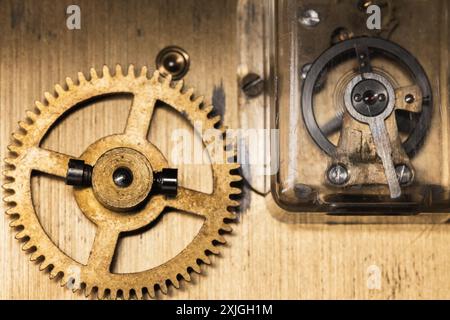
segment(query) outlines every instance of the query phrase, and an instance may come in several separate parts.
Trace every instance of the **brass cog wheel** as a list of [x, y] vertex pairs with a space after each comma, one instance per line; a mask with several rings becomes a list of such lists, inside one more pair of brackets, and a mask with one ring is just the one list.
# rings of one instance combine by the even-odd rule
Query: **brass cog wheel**
[[[35, 171], [63, 178], [66, 177], [69, 159], [83, 159], [87, 164], [94, 165], [102, 156], [120, 148], [129, 150], [130, 156], [148, 160], [148, 164], [156, 171], [168, 166], [167, 161], [157, 148], [146, 139], [155, 103], [161, 101], [181, 113], [192, 123], [199, 121], [205, 130], [216, 127], [221, 117], [210, 117], [213, 106], [204, 106], [202, 97], [194, 99], [192, 89], [184, 91], [182, 81], [173, 84], [170, 77], [163, 78], [156, 71], [151, 79], [147, 77], [147, 68], [143, 67], [138, 77], [131, 65], [126, 75], [118, 65], [113, 76], [107, 67], [103, 67], [103, 75], [99, 77], [93, 68], [89, 81], [79, 72], [77, 84], [67, 77], [67, 87], [55, 86], [56, 95], [45, 93], [46, 103], [36, 103], [37, 109], [27, 112], [27, 120], [19, 123], [20, 128], [13, 136], [13, 142], [8, 148], [11, 156], [5, 160], [7, 168], [4, 175], [7, 182], [4, 186], [8, 206], [7, 215], [12, 217], [11, 227], [20, 229], [16, 236], [18, 240], [24, 241], [23, 250], [31, 253], [31, 260], [39, 262], [40, 270], [49, 270], [51, 279], [60, 275], [62, 286], [68, 285], [75, 291], [83, 288], [87, 297], [97, 291], [98, 298], [135, 297], [139, 298], [154, 297], [157, 289], [166, 294], [169, 283], [178, 289], [180, 277], [190, 282], [190, 271], [201, 272], [200, 263], [210, 264], [209, 254], [219, 254], [217, 245], [226, 243], [222, 233], [232, 231], [228, 223], [236, 218], [231, 209], [239, 205], [232, 195], [240, 194], [241, 190], [232, 186], [242, 178], [236, 173], [240, 166], [236, 163], [212, 164], [214, 191], [208, 194], [179, 187], [176, 198], [167, 198], [161, 195], [153, 196], [132, 215], [125, 215], [106, 207], [97, 200], [91, 187], [72, 189], [79, 208], [97, 227], [95, 238], [87, 264], [81, 264], [65, 254], [53, 243], [39, 222], [32, 202], [31, 173]], [[120, 233], [139, 229], [155, 220], [165, 208], [196, 214], [204, 218], [204, 222], [199, 232], [188, 246], [172, 259], [154, 268], [136, 273], [116, 274], [109, 271]], [[41, 148], [40, 143], [53, 124], [65, 113], [80, 103], [99, 96], [128, 93], [134, 96], [124, 133], [103, 138], [93, 144], [78, 158]], [[207, 146], [211, 141], [203, 141]], [[224, 135], [225, 129], [219, 128]]]

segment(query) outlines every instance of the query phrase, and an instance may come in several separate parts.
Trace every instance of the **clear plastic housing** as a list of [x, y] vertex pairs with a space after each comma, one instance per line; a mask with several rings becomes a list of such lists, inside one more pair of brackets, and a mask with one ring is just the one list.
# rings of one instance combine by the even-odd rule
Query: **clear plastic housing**
[[[272, 128], [279, 129], [279, 141], [272, 145], [273, 161], [278, 161], [279, 171], [272, 179], [272, 194], [277, 204], [288, 214], [309, 213], [308, 217], [313, 220], [317, 213], [325, 213], [329, 221], [352, 216], [347, 221], [358, 220], [357, 216], [366, 216], [368, 221], [379, 221], [432, 222], [447, 221], [450, 205], [449, 112], [449, 42], [448, 1], [399, 0], [395, 1], [327, 1], [280, 0], [270, 2], [269, 9], [272, 32], [272, 103], [271, 110]], [[361, 60], [357, 50], [348, 50], [340, 54], [344, 42], [359, 39], [370, 56], [371, 72], [385, 79], [395, 90], [395, 105], [395, 109], [385, 122], [390, 139], [391, 157], [401, 189], [401, 196], [393, 198], [391, 185], [387, 182], [388, 175], [370, 126], [349, 116], [344, 100], [351, 82], [361, 71]], [[381, 10], [381, 30], [368, 30], [367, 5], [378, 3]], [[424, 95], [421, 105], [407, 102], [411, 92], [416, 96]], [[348, 161], [345, 174], [337, 167], [340, 158]], [[315, 133], [324, 136], [328, 142], [320, 146]], [[311, 109], [306, 107], [305, 99], [304, 95], [311, 95]], [[321, 59], [329, 59], [320, 70], [316, 68]], [[410, 54], [406, 57], [398, 47]], [[426, 82], [431, 92], [427, 95]], [[361, 143], [354, 141], [361, 136]], [[411, 65], [419, 65], [415, 71]], [[317, 73], [315, 79], [311, 72]], [[419, 109], [413, 110], [412, 105]]]

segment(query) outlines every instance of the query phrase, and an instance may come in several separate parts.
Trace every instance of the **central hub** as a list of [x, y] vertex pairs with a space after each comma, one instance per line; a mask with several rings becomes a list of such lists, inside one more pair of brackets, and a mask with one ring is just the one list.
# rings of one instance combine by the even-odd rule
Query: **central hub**
[[130, 148], [117, 148], [106, 152], [100, 157], [94, 167], [92, 177], [92, 183], [94, 194], [98, 201], [111, 210], [120, 211], [128, 211], [134, 209], [146, 200], [152, 188], [153, 178], [153, 170], [147, 158], [139, 152]]
[[352, 100], [352, 104], [355, 110], [359, 113], [367, 117], [374, 117], [379, 115], [385, 111], [389, 103], [388, 89], [380, 82], [374, 79], [364, 79], [355, 85], [352, 92], [351, 96]]

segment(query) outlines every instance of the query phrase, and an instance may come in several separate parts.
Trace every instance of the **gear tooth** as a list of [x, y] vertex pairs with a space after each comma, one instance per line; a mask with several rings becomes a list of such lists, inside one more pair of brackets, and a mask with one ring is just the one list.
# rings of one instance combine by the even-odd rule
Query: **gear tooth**
[[[236, 213], [228, 211], [227, 216], [226, 214], [225, 218], [231, 220], [235, 220], [237, 217]], [[236, 203], [239, 205], [239, 202]]]
[[205, 107], [201, 110], [206, 114], [208, 114], [212, 112], [214, 108], [212, 105], [209, 105]]
[[172, 82], [172, 76], [171, 74], [167, 74], [164, 78], [164, 82], [163, 83], [165, 87], [170, 87], [170, 86]]
[[[130, 300], [131, 296], [131, 289], [129, 290], [125, 290], [123, 291], [123, 295], [125, 300]], [[136, 290], [133, 291], [136, 292]]]
[[18, 123], [19, 127], [23, 129], [28, 132], [30, 130], [31, 126], [27, 123], [24, 121], [19, 121]]
[[[240, 202], [236, 200], [231, 200], [231, 198], [228, 202], [228, 206], [231, 207], [238, 207], [240, 204]], [[231, 218], [233, 219], [236, 217]]]
[[[21, 219], [17, 219], [15, 220], [11, 222], [10, 222], [9, 226], [13, 228], [14, 228], [18, 227], [22, 225], [22, 223]], [[9, 213], [8, 215], [10, 215]]]
[[47, 92], [45, 92], [44, 95], [45, 98], [50, 105], [53, 105], [54, 104], [56, 99], [51, 93]]
[[15, 153], [19, 153], [20, 151], [20, 147], [16, 145], [8, 145], [7, 148], [10, 152]]
[[73, 293], [75, 293], [80, 290], [81, 290], [81, 289], [78, 284], [74, 284], [72, 290]]
[[27, 110], [26, 113], [27, 118], [31, 119], [30, 120], [30, 121], [35, 122], [37, 120], [38, 116], [36, 113], [30, 110]]
[[68, 284], [71, 279], [71, 278], [68, 274], [64, 274], [60, 281], [60, 286], [63, 287], [68, 287]]
[[135, 68], [133, 64], [130, 64], [128, 68], [127, 78], [128, 77], [130, 77], [134, 78], [135, 76]]
[[[134, 291], [135, 299], [138, 300], [143, 300], [144, 298], [144, 296], [142, 290], [139, 290], [133, 289]], [[130, 299], [131, 297], [131, 291], [130, 293]]]
[[191, 277], [188, 271], [186, 269], [184, 272], [180, 273], [184, 280], [188, 282], [192, 281], [191, 280]]
[[227, 242], [226, 240], [222, 235], [218, 234], [215, 236], [215, 240], [221, 244], [226, 244]]
[[217, 255], [221, 254], [220, 253], [219, 247], [218, 249], [215, 245], [211, 244], [208, 248], [208, 252], [209, 250], [212, 254]]
[[123, 70], [121, 65], [120, 64], [116, 64], [115, 69], [115, 76], [118, 77], [123, 77]]
[[175, 277], [174, 277], [170, 279], [170, 281], [175, 288], [178, 289], [180, 288], [180, 284], [177, 278]]
[[11, 136], [12, 136], [12, 138], [20, 142], [21, 144], [24, 139], [26, 136], [18, 132], [13, 132]]
[[151, 79], [152, 82], [154, 83], [158, 83], [160, 78], [160, 74], [159, 71], [154, 71], [153, 75]]
[[154, 287], [153, 286], [148, 288], [147, 289], [148, 295], [149, 295], [151, 299], [155, 299], [156, 297], [156, 295]]
[[229, 178], [230, 176], [229, 181], [232, 182], [242, 182], [243, 179], [242, 176], [238, 175], [230, 175]]
[[100, 300], [104, 299], [105, 288], [104, 290], [102, 287], [96, 286], [97, 289], [96, 292], [97, 299]]
[[91, 80], [95, 80], [98, 79], [98, 75], [96, 70], [94, 69], [96, 68], [90, 68], [90, 72]]
[[162, 283], [158, 283], [160, 290], [164, 295], [167, 295], [168, 291], [167, 284], [166, 286], [165, 282], [160, 282]]
[[87, 82], [86, 78], [82, 72], [78, 72], [78, 78], [80, 85], [86, 84]]
[[35, 105], [37, 109], [41, 112], [43, 112], [44, 111], [46, 107], [45, 106], [42, 102], [38, 101], [35, 101]]
[[39, 251], [37, 251], [33, 252], [30, 256], [30, 261], [35, 261], [39, 259], [42, 255]]
[[191, 100], [191, 96], [192, 97], [194, 93], [194, 89], [193, 88], [189, 88], [184, 95], [188, 100]]
[[27, 233], [27, 232], [25, 229], [19, 232], [15, 235], [15, 239], [19, 240], [24, 238], [28, 236]]
[[108, 291], [108, 288], [103, 288], [99, 287], [97, 292], [97, 296], [99, 300], [106, 300]]
[[86, 283], [85, 282], [84, 294], [86, 298], [90, 296], [92, 293], [93, 286]]
[[111, 76], [109, 68], [107, 65], [104, 65], [103, 68], [103, 78], [111, 78]]
[[22, 249], [23, 251], [27, 251], [34, 247], [34, 244], [30, 241], [28, 241], [22, 245]]
[[233, 230], [233, 228], [229, 225], [224, 223], [221, 227], [221, 231], [222, 230], [226, 232], [232, 232]]
[[184, 86], [184, 82], [183, 80], [179, 80], [176, 84], [175, 89], [177, 90], [175, 91], [181, 92]]
[[215, 125], [221, 121], [221, 117], [222, 116], [219, 115], [215, 116], [209, 119], [209, 120], [213, 126], [214, 125]]
[[204, 96], [200, 96], [198, 97], [194, 100], [194, 104], [198, 107], [199, 107], [203, 104], [204, 100]]
[[56, 86], [55, 84], [55, 90], [59, 97], [60, 96], [61, 96], [65, 94], [65, 90], [63, 89], [61, 85], [57, 84]]
[[147, 78], [148, 70], [149, 69], [145, 66], [143, 66], [141, 70], [140, 75], [142, 77]]
[[230, 190], [230, 195], [238, 195], [242, 194], [242, 190], [239, 188], [231, 187]]
[[4, 201], [8, 203], [16, 203], [16, 201], [15, 194], [13, 195], [11, 195], [3, 198]]
[[67, 87], [71, 90], [75, 87], [75, 85], [73, 81], [70, 77], [66, 77], [65, 81], [66, 80]]
[[14, 171], [14, 170], [7, 169], [9, 170], [5, 170], [2, 172], [5, 178], [14, 180], [15, 182]]
[[193, 262], [195, 263], [191, 263], [193, 264], [190, 266], [195, 273], [199, 274], [201, 273], [201, 269], [199, 265], [198, 266], [197, 262]]
[[59, 272], [56, 268], [56, 267], [54, 268], [50, 271], [49, 276], [50, 279], [54, 279], [59, 273]]
[[[118, 294], [118, 289], [110, 289], [109, 299], [112, 300], [117, 300]], [[106, 293], [105, 294], [106, 296]]]
[[51, 264], [50, 261], [49, 261], [46, 259], [45, 258], [39, 266], [39, 270], [42, 271], [46, 270], [50, 265]]
[[4, 160], [6, 164], [13, 166], [17, 165], [16, 164], [16, 159], [14, 158], [5, 158]]
[[219, 129], [223, 134], [226, 134], [229, 128], [228, 126], [222, 125], [221, 125]]
[[[240, 169], [240, 164], [238, 163], [232, 163], [228, 164], [228, 165], [230, 172], [231, 170], [235, 170]], [[235, 175], [233, 176], [237, 176], [239, 175]]]
[[205, 254], [203, 254], [200, 258], [201, 261], [206, 264], [209, 265], [211, 264], [211, 261], [209, 257]]
[[[17, 210], [18, 211], [16, 207], [15, 206], [10, 208], [5, 211], [5, 214], [9, 216], [13, 215], [17, 215], [18, 214]], [[19, 217], [18, 219], [11, 222], [11, 225], [14, 221], [14, 224], [18, 224], [13, 226], [13, 227], [20, 226], [19, 220], [21, 219]]]
[[2, 186], [4, 190], [14, 190], [15, 184], [14, 182], [12, 182], [8, 183], [3, 184], [3, 186]]

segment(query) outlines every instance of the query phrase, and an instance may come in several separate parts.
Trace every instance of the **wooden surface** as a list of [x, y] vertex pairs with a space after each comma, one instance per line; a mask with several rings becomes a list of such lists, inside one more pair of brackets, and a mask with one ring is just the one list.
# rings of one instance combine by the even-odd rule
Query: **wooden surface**
[[[1, 158], [5, 157], [9, 136], [28, 108], [56, 83], [62, 83], [66, 76], [75, 77], [78, 71], [87, 72], [92, 65], [100, 70], [103, 63], [112, 66], [116, 63], [154, 66], [154, 59], [158, 51], [167, 45], [176, 44], [186, 49], [192, 57], [192, 68], [185, 81], [215, 104], [219, 113], [224, 112], [226, 125], [237, 127], [237, 76], [236, 1], [181, 0], [139, 1], [76, 0], [82, 9], [82, 31], [68, 31], [65, 26], [65, 8], [74, 1], [5, 1], [0, 2], [0, 124]], [[181, 290], [170, 289], [169, 298], [209, 299], [390, 298], [450, 298], [450, 225], [376, 225], [300, 225], [279, 222], [267, 209], [265, 198], [248, 192], [245, 199], [246, 209], [220, 256], [213, 259], [213, 266], [203, 267], [203, 275], [193, 275], [193, 284], [183, 283]], [[95, 230], [77, 208], [69, 188], [61, 182], [38, 176], [33, 182], [35, 202], [42, 225], [61, 248], [81, 262], [87, 259]], [[135, 271], [151, 267], [175, 255], [195, 234], [202, 221], [172, 212], [142, 236], [127, 237], [120, 244], [116, 272]], [[8, 226], [8, 218], [0, 218], [0, 299], [74, 299], [83, 297], [59, 286], [29, 262]], [[100, 102], [71, 114], [53, 130], [44, 143], [45, 147], [78, 155], [91, 143], [103, 136], [122, 130], [130, 101], [128, 96]], [[171, 142], [167, 140], [172, 129], [187, 126], [177, 115], [161, 109], [154, 119], [150, 137], [164, 152], [170, 152]], [[185, 166], [182, 170], [182, 185], [206, 191], [212, 187], [204, 168]], [[380, 289], [369, 289], [367, 284], [374, 279], [374, 269], [381, 272]]]

